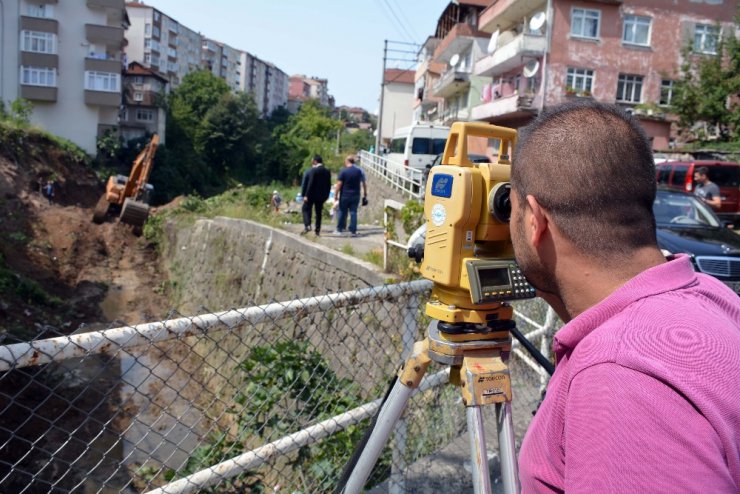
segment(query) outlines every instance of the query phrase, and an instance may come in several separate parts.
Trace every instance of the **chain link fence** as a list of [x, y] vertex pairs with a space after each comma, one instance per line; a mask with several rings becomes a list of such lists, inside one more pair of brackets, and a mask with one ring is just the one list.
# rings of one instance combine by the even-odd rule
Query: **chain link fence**
[[[422, 280], [188, 317], [175, 314], [161, 322], [111, 328], [81, 328], [72, 334], [0, 346], [0, 492], [17, 493], [268, 492], [297, 493], [331, 492], [404, 357], [415, 341], [423, 337], [428, 323], [423, 307], [432, 283]], [[429, 492], [443, 486], [449, 492], [464, 491], [471, 486], [465, 412], [457, 389], [445, 385], [449, 370], [439, 366], [430, 370], [374, 470], [367, 487], [374, 492]], [[519, 444], [547, 380], [543, 372], [514, 347], [511, 364], [514, 388], [514, 416]], [[540, 300], [514, 304], [520, 328], [547, 348], [556, 321]], [[496, 451], [495, 420], [487, 419], [488, 444]]]

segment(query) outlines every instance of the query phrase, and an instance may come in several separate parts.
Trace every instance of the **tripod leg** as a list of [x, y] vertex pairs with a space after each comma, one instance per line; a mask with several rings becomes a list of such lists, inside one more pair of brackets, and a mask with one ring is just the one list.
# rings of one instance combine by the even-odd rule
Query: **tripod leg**
[[511, 402], [497, 403], [495, 407], [496, 412], [500, 457], [501, 470], [504, 492], [508, 494], [516, 494], [520, 492], [514, 430]]
[[388, 398], [384, 403], [369, 439], [348, 480], [343, 492], [347, 494], [353, 494], [361, 492], [389, 437], [404, 410], [409, 399], [415, 388], [417, 388], [430, 362], [428, 354], [428, 342], [425, 340], [415, 343], [412, 354], [405, 364]]
[[491, 494], [491, 489], [490, 477], [488, 465], [488, 459], [482, 411], [480, 406], [470, 406], [465, 409], [470, 437], [472, 468], [473, 485], [475, 494]]

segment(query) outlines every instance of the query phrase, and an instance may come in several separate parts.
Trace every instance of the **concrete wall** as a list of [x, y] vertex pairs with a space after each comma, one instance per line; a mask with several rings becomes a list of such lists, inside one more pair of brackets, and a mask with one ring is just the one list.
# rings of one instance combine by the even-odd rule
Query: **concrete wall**
[[297, 235], [249, 221], [218, 217], [211, 220], [198, 220], [192, 227], [171, 233], [167, 258], [170, 259], [171, 278], [178, 280], [176, 307], [181, 313], [194, 314], [203, 306], [216, 310], [266, 303], [274, 299], [281, 300], [314, 296], [320, 294], [383, 285], [385, 277], [376, 266], [322, 246]]

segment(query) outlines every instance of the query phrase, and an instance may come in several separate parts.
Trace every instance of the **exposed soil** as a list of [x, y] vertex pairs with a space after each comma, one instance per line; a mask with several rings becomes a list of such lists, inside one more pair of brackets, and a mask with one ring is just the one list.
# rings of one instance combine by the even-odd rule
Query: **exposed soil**
[[[91, 170], [65, 153], [30, 139], [22, 156], [0, 157], [0, 345], [161, 319], [169, 309], [166, 298], [158, 289], [164, 280], [156, 251], [145, 239], [113, 217], [98, 226], [92, 222], [93, 208], [104, 188]], [[117, 432], [126, 415], [119, 412], [118, 394], [105, 392], [119, 383], [118, 366], [109, 364], [110, 356], [89, 356], [85, 360], [31, 367], [0, 373], [0, 423], [5, 424], [0, 433], [0, 492], [81, 492], [81, 486], [100, 485], [106, 482], [123, 486], [130, 481], [116, 465]], [[51, 203], [41, 192], [41, 186], [50, 179], [56, 183]], [[98, 482], [90, 476], [98, 461], [103, 477]], [[90, 374], [87, 379], [75, 381], [68, 376]], [[72, 442], [66, 430], [77, 431]], [[105, 479], [111, 472], [117, 472], [115, 479]], [[100, 424], [109, 424], [101, 434]]]
[[[0, 156], [0, 251], [9, 270], [17, 274], [18, 286], [6, 288], [0, 302], [0, 327], [8, 333], [6, 339], [27, 339], [50, 335], [45, 333], [69, 334], [84, 324], [120, 322], [130, 324], [156, 319], [165, 314], [168, 308], [165, 297], [156, 290], [163, 280], [155, 250], [129, 227], [120, 223], [113, 217], [101, 225], [92, 224], [92, 208], [102, 192], [102, 186], [92, 171], [82, 165], [63, 159], [34, 160], [29, 163], [16, 164]], [[55, 194], [51, 203], [41, 194], [40, 185], [52, 177], [55, 183]], [[21, 284], [36, 282], [40, 290], [23, 290]]]

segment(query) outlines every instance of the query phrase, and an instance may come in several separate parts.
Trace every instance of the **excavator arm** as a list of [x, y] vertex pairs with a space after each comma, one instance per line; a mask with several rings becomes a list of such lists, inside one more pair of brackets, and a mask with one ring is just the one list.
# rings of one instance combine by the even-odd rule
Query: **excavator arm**
[[152, 170], [154, 158], [159, 144], [159, 137], [156, 133], [149, 142], [136, 157], [128, 178], [124, 176], [111, 176], [106, 185], [106, 191], [97, 203], [93, 215], [93, 222], [102, 224], [111, 205], [121, 206], [120, 221], [140, 228], [148, 218], [149, 210], [148, 199], [143, 194]]

